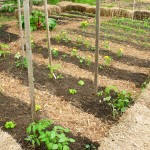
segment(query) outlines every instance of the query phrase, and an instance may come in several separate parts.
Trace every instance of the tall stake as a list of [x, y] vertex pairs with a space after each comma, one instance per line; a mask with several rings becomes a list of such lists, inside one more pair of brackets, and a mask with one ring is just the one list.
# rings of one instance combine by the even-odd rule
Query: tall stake
[[133, 11], [132, 20], [133, 22], [134, 17], [135, 5], [136, 1], [135, 3], [135, 0], [133, 2]]
[[20, 31], [21, 45], [20, 43], [22, 51], [22, 56], [25, 57], [24, 44], [23, 32], [22, 25], [21, 13], [21, 9], [20, 0], [18, 0], [18, 13], [19, 21]]
[[28, 60], [28, 71], [29, 87], [30, 92], [31, 108], [31, 112], [33, 121], [36, 121], [35, 104], [34, 93], [34, 88], [33, 73], [32, 55], [31, 47], [30, 36], [30, 20], [29, 15], [30, 17], [29, 13], [30, 15], [29, 8], [29, 0], [24, 0], [24, 15], [25, 29], [26, 45], [26, 52]]
[[44, 0], [44, 6], [45, 12], [46, 26], [47, 33], [48, 47], [49, 60], [49, 64], [52, 65], [52, 57], [51, 48], [50, 35], [49, 26], [48, 15], [47, 4], [47, 0]]
[[96, 0], [96, 33], [95, 48], [96, 48], [95, 51], [95, 68], [93, 69], [95, 69], [94, 84], [94, 90], [95, 96], [97, 94], [98, 90], [98, 64], [99, 60], [98, 62], [99, 56], [99, 46], [100, 32], [100, 0]]

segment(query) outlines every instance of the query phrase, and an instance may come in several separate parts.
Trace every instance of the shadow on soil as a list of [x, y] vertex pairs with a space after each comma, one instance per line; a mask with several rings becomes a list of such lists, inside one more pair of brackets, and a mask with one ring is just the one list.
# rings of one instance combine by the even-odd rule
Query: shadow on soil
[[[26, 136], [26, 129], [28, 125], [32, 122], [31, 117], [30, 111], [30, 107], [27, 103], [23, 102], [16, 98], [14, 98], [7, 96], [0, 92], [0, 108], [1, 106], [0, 113], [1, 120], [0, 125], [1, 128], [2, 126], [2, 129], [12, 135], [22, 147], [29, 150], [33, 150], [33, 149], [29, 143], [24, 141], [24, 139]], [[86, 144], [91, 144], [95, 146], [96, 148], [96, 149], [92, 149], [90, 150], [95, 150], [98, 148], [99, 144], [98, 143], [94, 143], [87, 138], [85, 137], [81, 137], [80, 135], [76, 136], [74, 136], [71, 132], [69, 136], [75, 139], [76, 141], [76, 142], [70, 145], [72, 150], [82, 150], [84, 149]], [[13, 129], [6, 129], [3, 127], [6, 121], [15, 121], [16, 125], [17, 126]], [[46, 148], [42, 147], [38, 148], [35, 149], [39, 150], [46, 150]], [[41, 118], [40, 113], [38, 117]], [[45, 115], [44, 116], [45, 118]]]
[[0, 42], [8, 43], [13, 42], [17, 40], [18, 40], [19, 36], [16, 34], [12, 34], [14, 33], [7, 32], [7, 29], [10, 27], [6, 25], [4, 27], [4, 24], [1, 28], [0, 26]]
[[[110, 78], [118, 80], [118, 79], [122, 80], [129, 81], [133, 82], [138, 88], [141, 87], [142, 83], [145, 81], [148, 76], [148, 75], [141, 73], [134, 73], [130, 71], [121, 69], [115, 68], [111, 66], [107, 66], [103, 65], [102, 68], [99, 68], [99, 74], [106, 76]], [[116, 54], [115, 53], [111, 53], [111, 57], [112, 56], [114, 60], [120, 61], [127, 64], [134, 66], [135, 65], [139, 65], [139, 67], [144, 67], [149, 68], [150, 66], [150, 61], [148, 64], [148, 61], [140, 59], [134, 57], [122, 56], [121, 58], [117, 58]], [[59, 56], [57, 57], [53, 57], [53, 59], [60, 60], [60, 59], [63, 61], [74, 64], [78, 66], [83, 69], [87, 70], [91, 72], [95, 72], [94, 71], [93, 67], [94, 65], [93, 61], [90, 66], [88, 66], [84, 63], [79, 63], [79, 59], [76, 57], [68, 54], [66, 55], [70, 56], [64, 59], [63, 60], [62, 55], [63, 55], [67, 53], [59, 52]], [[34, 53], [42, 54], [44, 58], [48, 58], [48, 53], [46, 48], [36, 46], [33, 50], [33, 54]], [[108, 52], [110, 55], [110, 51], [104, 50], [103, 50], [99, 52], [103, 52], [102, 55], [108, 55]]]

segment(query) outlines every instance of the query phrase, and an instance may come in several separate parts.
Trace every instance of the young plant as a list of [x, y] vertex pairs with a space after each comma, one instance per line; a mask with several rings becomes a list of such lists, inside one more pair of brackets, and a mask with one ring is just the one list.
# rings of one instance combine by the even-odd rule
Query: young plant
[[87, 57], [85, 60], [87, 66], [90, 66], [92, 62], [91, 60], [91, 56], [90, 55], [88, 56]]
[[73, 48], [71, 52], [71, 56], [77, 56], [78, 50], [74, 48]]
[[35, 107], [36, 112], [40, 110], [41, 110], [41, 105], [36, 104]]
[[110, 108], [112, 112], [112, 114], [114, 118], [118, 115], [125, 112], [127, 108], [131, 105], [132, 101], [131, 94], [129, 92], [123, 91], [119, 92], [117, 88], [114, 86], [108, 86], [110, 87], [106, 87], [104, 91], [98, 92], [98, 96], [100, 97], [100, 101], [101, 101], [107, 104]]
[[6, 44], [4, 44], [0, 43], [0, 57], [4, 57], [8, 54], [11, 53], [5, 49], [7, 49], [10, 47]]
[[86, 144], [85, 146], [85, 150], [96, 150], [96, 147], [92, 144]]
[[11, 129], [15, 128], [16, 125], [15, 122], [11, 121], [9, 121], [5, 123], [5, 128], [7, 129]]
[[85, 84], [83, 80], [80, 80], [78, 83], [78, 85], [83, 86]]
[[109, 42], [107, 41], [105, 42], [104, 43], [104, 47], [105, 49], [109, 49]]
[[78, 45], [78, 46], [82, 45], [83, 39], [84, 38], [80, 35], [78, 36], [77, 37], [76, 41]]
[[109, 66], [112, 61], [113, 61], [112, 57], [108, 56], [104, 56], [104, 64], [107, 66]]
[[79, 61], [81, 64], [85, 62], [85, 57], [81, 56], [77, 56], [77, 57], [79, 60]]
[[73, 89], [69, 89], [69, 93], [73, 95], [75, 95], [77, 92], [77, 90]]
[[25, 138], [26, 141], [30, 141], [31, 142], [33, 146], [37, 146], [44, 145], [49, 150], [70, 150], [69, 145], [71, 142], [75, 142], [75, 140], [66, 136], [67, 135], [65, 134], [70, 132], [69, 129], [66, 129], [60, 126], [55, 126], [51, 120], [46, 120], [42, 119], [44, 120], [39, 120], [38, 122], [34, 122], [30, 124], [27, 128], [26, 133], [27, 131], [27, 138]]
[[58, 69], [62, 67], [58, 64], [54, 65], [48, 65], [48, 70], [49, 68], [50, 72], [48, 75], [51, 80], [53, 78], [58, 79], [63, 78], [61, 74], [57, 74]]
[[53, 48], [52, 50], [52, 54], [55, 56], [53, 57], [57, 57], [58, 55], [58, 49], [57, 48]]
[[89, 25], [88, 21], [84, 21], [80, 23], [80, 27], [83, 29], [87, 28]]
[[23, 58], [20, 54], [21, 53], [17, 53], [15, 56], [15, 63], [16, 67], [20, 67], [24, 69], [27, 69], [28, 67], [28, 63], [27, 58]]
[[68, 54], [63, 54], [62, 57], [64, 59], [68, 57]]
[[123, 55], [123, 49], [121, 47], [116, 53], [117, 57], [122, 57]]

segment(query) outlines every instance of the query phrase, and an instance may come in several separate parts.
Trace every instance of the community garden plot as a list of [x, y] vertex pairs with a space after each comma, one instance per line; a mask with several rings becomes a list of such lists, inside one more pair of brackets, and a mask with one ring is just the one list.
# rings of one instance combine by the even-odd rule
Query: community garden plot
[[[57, 70], [55, 73], [57, 79], [52, 78], [49, 70], [47, 66], [48, 62], [48, 56], [46, 35], [44, 30], [39, 30], [32, 32], [32, 46], [34, 70], [35, 96], [36, 103], [41, 105], [41, 110], [38, 114], [39, 118], [48, 118], [54, 120], [55, 124], [58, 124], [71, 130], [71, 135], [76, 141], [76, 143], [71, 144], [71, 149], [76, 150], [86, 149], [85, 146], [89, 144], [92, 149], [97, 149], [98, 145], [100, 145], [101, 141], [107, 134], [111, 126], [119, 122], [119, 118], [113, 119], [111, 111], [106, 105], [99, 103], [99, 97], [94, 96], [93, 83], [95, 40], [95, 18], [87, 14], [75, 14], [71, 12], [62, 14], [50, 16], [57, 19], [57, 27], [51, 33], [51, 39], [53, 59], [53, 64]], [[102, 17], [101, 22], [99, 66], [99, 91], [103, 90], [106, 86], [115, 85], [120, 91], [125, 90], [132, 93], [132, 98], [136, 99], [150, 74], [150, 39], [149, 34], [150, 28], [150, 24], [149, 20], [139, 21], [133, 21], [130, 19], [118, 18], [108, 18]], [[28, 149], [32, 149], [32, 146], [28, 143], [24, 141], [26, 128], [31, 121], [30, 118], [30, 113], [28, 87], [27, 70], [21, 67], [17, 68], [15, 61], [15, 55], [19, 50], [19, 30], [15, 20], [12, 20], [1, 25], [0, 30], [0, 42], [8, 44], [10, 53], [0, 59], [0, 90], [0, 100], [2, 100], [1, 119], [1, 127], [8, 120], [15, 120], [17, 127], [10, 131], [6, 130], [11, 134], [12, 134], [23, 147]], [[78, 82], [82, 80], [85, 84], [81, 86]]]

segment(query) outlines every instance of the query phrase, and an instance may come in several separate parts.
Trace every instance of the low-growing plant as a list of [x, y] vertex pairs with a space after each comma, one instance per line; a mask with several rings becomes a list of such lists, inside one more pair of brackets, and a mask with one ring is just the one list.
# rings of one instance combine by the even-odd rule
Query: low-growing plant
[[147, 88], [147, 86], [150, 81], [150, 76], [146, 79], [147, 80], [143, 82], [141, 88], [142, 92], [143, 91]]
[[96, 147], [92, 144], [86, 144], [85, 146], [85, 150], [96, 150]]
[[100, 101], [106, 103], [110, 108], [112, 112], [112, 114], [114, 118], [118, 115], [125, 112], [126, 110], [131, 104], [133, 102], [131, 97], [131, 93], [128, 92], [124, 90], [125, 91], [121, 91], [119, 92], [117, 88], [118, 87], [113, 86], [109, 86], [105, 88], [104, 91], [98, 92], [98, 96], [100, 97]]
[[78, 45], [79, 47], [81, 45], [83, 41], [83, 37], [80, 35], [78, 36], [77, 37], [76, 41]]
[[41, 110], [41, 105], [37, 104], [35, 106], [35, 110], [37, 111]]
[[109, 49], [109, 42], [107, 41], [104, 42], [104, 47], [105, 49]]
[[113, 60], [112, 57], [108, 56], [104, 56], [104, 64], [107, 66], [109, 66]]
[[117, 57], [122, 57], [123, 55], [123, 49], [121, 47], [116, 53]]
[[5, 128], [7, 129], [11, 129], [15, 128], [16, 125], [14, 121], [9, 121], [5, 123]]
[[64, 77], [60, 74], [57, 74], [58, 69], [62, 68], [61, 67], [61, 65], [57, 64], [55, 65], [48, 65], [48, 70], [49, 68], [50, 72], [48, 75], [51, 80], [53, 78], [58, 79], [62, 78]]
[[8, 54], [11, 53], [5, 49], [7, 49], [10, 47], [6, 44], [4, 44], [0, 43], [0, 57], [4, 57]]
[[33, 5], [38, 5], [38, 6], [43, 4], [43, 0], [32, 0]]
[[57, 57], [59, 53], [58, 54], [58, 49], [57, 48], [53, 48], [52, 51], [53, 56]]
[[73, 48], [71, 52], [71, 56], [77, 56], [78, 50], [75, 48]]
[[75, 89], [69, 89], [69, 93], [73, 95], [77, 93], [77, 90]]
[[26, 132], [27, 134], [27, 138], [25, 138], [26, 141], [30, 141], [31, 142], [33, 146], [39, 146], [44, 145], [49, 150], [70, 150], [69, 145], [70, 143], [75, 142], [75, 140], [66, 136], [66, 134], [70, 132], [69, 129], [64, 128], [60, 126], [57, 126], [53, 125], [53, 121], [45, 119], [41, 120], [37, 121], [39, 122], [34, 122], [30, 124], [27, 128]]
[[28, 67], [28, 63], [27, 58], [23, 58], [20, 54], [21, 53], [17, 53], [17, 55], [16, 53], [14, 59], [15, 57], [15, 63], [16, 67], [20, 67], [24, 69], [27, 69]]
[[85, 62], [85, 57], [83, 56], [78, 56], [76, 57], [80, 60], [79, 61], [81, 64]]
[[68, 54], [63, 54], [62, 57], [64, 59], [68, 57]]
[[80, 27], [83, 29], [87, 28], [89, 25], [88, 21], [84, 21], [80, 23]]
[[87, 66], [90, 66], [92, 62], [91, 60], [91, 56], [90, 55], [86, 57], [85, 61]]
[[78, 83], [78, 85], [83, 86], [85, 84], [83, 80], [80, 80]]
[[3, 4], [2, 6], [2, 10], [0, 10], [4, 12], [13, 13], [14, 12], [16, 7], [15, 8], [14, 4]]

